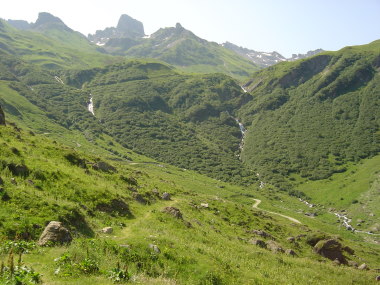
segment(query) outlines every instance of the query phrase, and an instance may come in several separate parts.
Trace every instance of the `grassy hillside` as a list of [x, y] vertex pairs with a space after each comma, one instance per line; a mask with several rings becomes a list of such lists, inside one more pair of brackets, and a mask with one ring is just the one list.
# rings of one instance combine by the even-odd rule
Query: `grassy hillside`
[[[252, 208], [253, 201], [244, 189], [213, 180], [195, 173], [160, 164], [133, 164], [119, 160], [110, 160], [83, 152], [9, 125], [0, 128], [1, 158], [0, 176], [3, 181], [0, 204], [1, 235], [3, 239], [0, 249], [0, 257], [7, 267], [11, 259], [10, 248], [14, 251], [15, 274], [23, 284], [35, 284], [29, 280], [39, 279], [45, 284], [112, 284], [130, 280], [142, 284], [225, 284], [238, 283], [276, 284], [280, 283], [309, 284], [354, 282], [358, 284], [370, 284], [375, 272], [361, 271], [345, 266], [337, 266], [312, 253], [306, 236], [293, 245], [285, 237], [305, 234], [310, 237], [317, 233], [314, 225], [296, 225], [283, 218]], [[35, 245], [34, 241], [42, 231], [45, 224], [51, 220], [60, 220], [72, 233], [74, 240], [70, 245], [42, 248]], [[297, 258], [274, 252], [249, 244], [254, 229], [265, 230], [282, 248], [293, 248], [297, 253]], [[347, 254], [347, 258], [359, 262], [365, 261], [372, 268], [376, 267], [378, 256], [373, 254], [376, 247], [345, 238], [342, 242], [356, 250], [356, 256]], [[177, 207], [182, 214], [182, 218], [176, 218], [162, 211], [166, 207]], [[98, 170], [92, 166], [100, 161], [105, 162], [114, 167], [109, 171]], [[111, 235], [98, 232], [105, 226], [112, 226], [114, 231]], [[168, 191], [172, 196], [170, 201], [161, 200], [160, 195]], [[0, 280], [16, 280], [3, 270]], [[251, 197], [262, 197], [262, 193], [258, 192]], [[16, 267], [19, 262], [25, 267]], [[326, 234], [335, 235], [334, 231]]]
[[101, 121], [104, 129], [108, 133], [113, 136], [123, 145], [137, 152], [180, 167], [192, 169], [219, 179], [251, 184], [256, 182], [256, 176], [242, 166], [238, 158], [241, 135], [238, 125], [232, 117], [233, 111], [247, 99], [238, 85], [230, 78], [222, 74], [212, 75], [187, 75], [179, 74], [170, 67], [154, 61], [131, 61], [100, 69], [68, 74], [65, 80], [70, 84], [82, 87], [83, 92], [92, 93], [96, 118]]
[[147, 39], [141, 39], [140, 41], [124, 40], [117, 41], [113, 40], [103, 47], [109, 52], [121, 55], [125, 55], [131, 58], [151, 58], [158, 59], [175, 66], [180, 69], [188, 72], [209, 73], [222, 72], [240, 80], [244, 80], [254, 72], [259, 69], [259, 67], [237, 54], [215, 43], [204, 40], [198, 37], [178, 24], [177, 27], [161, 29], [154, 33]]
[[[248, 129], [242, 158], [265, 177], [280, 186], [280, 179], [296, 174], [307, 179], [315, 180], [329, 178], [332, 174], [346, 171], [349, 163], [356, 163], [362, 159], [376, 155], [379, 151], [379, 110], [380, 76], [379, 72], [380, 62], [380, 42], [376, 41], [366, 46], [348, 47], [337, 52], [324, 53], [308, 59], [291, 63], [282, 63], [256, 73], [246, 85], [253, 99], [238, 111]], [[290, 187], [282, 184], [283, 189]]]
[[[379, 173], [379, 41], [365, 46], [347, 48], [335, 53], [325, 53], [306, 60], [282, 64], [257, 72], [245, 87], [250, 93], [245, 93], [234, 79], [224, 74], [182, 74], [169, 65], [153, 60], [134, 60], [104, 65], [111, 57], [101, 55], [69, 30], [43, 29], [36, 33], [16, 30], [0, 21], [0, 104], [5, 113], [7, 126], [0, 125], [0, 284], [107, 284], [131, 282], [141, 284], [369, 284], [375, 281], [380, 262], [378, 234], [347, 231], [333, 213], [345, 213], [360, 230], [378, 233]], [[61, 221], [75, 239], [70, 244], [42, 247], [35, 244], [46, 225], [51, 220]], [[197, 70], [196, 52], [208, 53], [195, 37], [190, 45], [195, 54], [182, 55], [181, 40], [163, 53], [168, 61], [177, 59]], [[334, 238], [346, 266], [313, 253], [313, 245]], [[220, 66], [220, 57], [224, 67], [238, 63], [224, 53], [212, 63], [202, 58], [209, 66]], [[245, 136], [243, 152], [239, 148], [243, 138], [236, 117], [249, 129]], [[358, 270], [356, 266], [365, 262], [371, 270]], [[94, 106], [94, 116], [87, 108], [91, 100]], [[101, 232], [104, 227], [113, 227], [113, 233]], [[295, 195], [315, 204], [312, 208]], [[63, 43], [72, 40], [75, 50]], [[161, 30], [166, 37], [174, 31]]]
[[88, 40], [78, 33], [73, 31], [68, 31], [55, 28], [35, 31], [31, 30], [19, 30], [11, 26], [4, 21], [0, 19], [0, 50], [6, 54], [17, 56], [25, 60], [50, 69], [71, 68], [78, 68], [93, 67], [103, 65], [107, 63], [115, 62], [116, 59], [97, 50], [96, 46], [91, 44]]

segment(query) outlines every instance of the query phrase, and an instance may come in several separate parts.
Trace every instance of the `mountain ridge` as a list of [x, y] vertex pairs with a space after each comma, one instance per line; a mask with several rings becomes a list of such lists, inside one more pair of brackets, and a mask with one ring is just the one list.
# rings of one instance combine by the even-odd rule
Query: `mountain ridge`
[[274, 65], [281, 62], [288, 61], [293, 61], [310, 57], [325, 51], [322, 49], [318, 49], [311, 51], [309, 51], [305, 54], [293, 54], [291, 58], [286, 58], [279, 53], [275, 51], [271, 52], [261, 52], [241, 47], [229, 42], [226, 42], [221, 45], [233, 51], [250, 60], [256, 64], [264, 68]]

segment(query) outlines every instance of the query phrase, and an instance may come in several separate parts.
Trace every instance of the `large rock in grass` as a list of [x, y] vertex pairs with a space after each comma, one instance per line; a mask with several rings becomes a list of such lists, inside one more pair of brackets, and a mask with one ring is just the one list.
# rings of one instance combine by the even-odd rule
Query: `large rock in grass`
[[172, 207], [165, 207], [163, 210], [163, 212], [167, 213], [178, 219], [183, 219], [183, 218], [182, 214], [178, 208]]
[[0, 107], [0, 125], [5, 125], [5, 115], [3, 111], [1, 105]]
[[95, 170], [99, 170], [105, 172], [116, 172], [116, 168], [109, 164], [105, 162], [101, 161], [98, 162], [93, 164], [92, 167]]
[[279, 244], [271, 240], [267, 242], [267, 248], [273, 252], [276, 253], [284, 253], [285, 251]]
[[316, 253], [331, 260], [338, 260], [341, 264], [345, 264], [347, 263], [342, 251], [343, 251], [341, 243], [334, 239], [329, 239], [327, 240], [321, 240], [315, 245], [313, 249], [314, 253]]
[[68, 243], [72, 241], [72, 237], [69, 231], [69, 230], [64, 227], [63, 226], [61, 222], [53, 221], [51, 221], [46, 227], [40, 237], [38, 243], [38, 245], [43, 246], [51, 244], [59, 244]]

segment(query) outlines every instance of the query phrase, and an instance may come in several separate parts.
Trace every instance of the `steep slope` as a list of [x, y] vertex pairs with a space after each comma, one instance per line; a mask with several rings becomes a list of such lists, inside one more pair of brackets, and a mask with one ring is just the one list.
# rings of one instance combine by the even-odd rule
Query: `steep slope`
[[[143, 284], [172, 283], [183, 284], [243, 284], [253, 280], [257, 283], [274, 284], [283, 283], [304, 284], [311, 280], [328, 283], [343, 283], [368, 284], [373, 279], [374, 272], [338, 265], [311, 252], [311, 246], [315, 241], [342, 232], [320, 233], [312, 226], [294, 224], [287, 220], [252, 207], [253, 200], [242, 189], [166, 165], [148, 164], [131, 164], [80, 151], [23, 130], [11, 123], [8, 127], [0, 126], [0, 174], [1, 180], [0, 203], [0, 236], [3, 241], [0, 246], [0, 259], [10, 261], [4, 264], [0, 277], [2, 283], [13, 281], [26, 284], [50, 283], [59, 284], [111, 284], [133, 280]], [[74, 240], [69, 245], [44, 247], [36, 246], [36, 241], [47, 223], [57, 219], [70, 231]], [[363, 257], [370, 268], [376, 268], [377, 257], [373, 254], [379, 246], [339, 238], [341, 244], [350, 246], [343, 253], [344, 258], [351, 262], [361, 262]], [[297, 256], [288, 256], [283, 252], [285, 248], [294, 248]], [[160, 197], [165, 192], [172, 194], [170, 200], [165, 200]], [[285, 237], [300, 235], [296, 242], [289, 241]], [[263, 248], [254, 244], [258, 238], [267, 246]], [[112, 233], [104, 233], [101, 229], [107, 226], [112, 228]]]
[[[95, 35], [89, 35], [89, 39], [93, 42], [101, 46], [108, 52], [112, 54], [123, 55], [134, 58], [152, 58], [164, 61], [186, 71], [204, 73], [221, 72], [232, 76], [239, 79], [247, 78], [253, 72], [258, 70], [258, 66], [236, 54], [215, 43], [209, 42], [198, 37], [178, 24], [174, 27], [161, 29], [149, 36], [142, 37], [143, 28], [140, 25], [141, 23], [125, 15], [120, 18], [117, 28], [108, 28], [103, 31], [97, 31]], [[128, 19], [127, 23], [132, 23], [139, 26], [138, 32], [130, 28], [132, 24], [120, 24], [124, 18]]]
[[37, 21], [31, 26], [31, 31], [39, 32], [48, 37], [63, 45], [70, 45], [70, 47], [78, 51], [93, 52], [97, 51], [95, 46], [90, 44], [90, 43], [86, 37], [80, 33], [75, 31], [70, 28], [60, 19], [50, 14], [45, 12], [40, 12]]
[[107, 43], [107, 49], [115, 45], [120, 44], [121, 41], [125, 40], [129, 40], [133, 43], [145, 36], [144, 28], [143, 24], [139, 21], [123, 13], [120, 18], [116, 27], [110, 27], [103, 30], [97, 30], [95, 34], [89, 34], [88, 37], [89, 40], [99, 46], [103, 46]]
[[128, 49], [125, 53], [128, 57], [150, 58], [154, 58], [162, 60], [179, 68], [188, 71], [204, 73], [217, 72], [222, 72], [240, 79], [249, 76], [253, 71], [258, 70], [258, 67], [252, 63], [231, 52], [215, 43], [209, 42], [198, 37], [191, 32], [185, 29], [178, 23], [176, 27], [161, 29], [153, 34], [141, 44]]
[[106, 55], [97, 49], [100, 49], [92, 44], [81, 34], [70, 29], [59, 19], [47, 13], [40, 13], [39, 17], [35, 24], [31, 24], [29, 29], [24, 30], [15, 28], [8, 24], [6, 21], [0, 20], [0, 50], [9, 55], [19, 56], [23, 59], [28, 61], [50, 69], [94, 67], [117, 61], [109, 55]]
[[96, 119], [101, 121], [105, 129], [121, 143], [127, 147], [156, 159], [176, 165], [183, 168], [193, 169], [219, 179], [234, 181], [238, 183], [253, 183], [257, 180], [254, 175], [242, 166], [238, 157], [240, 144], [242, 136], [238, 124], [232, 116], [234, 110], [243, 104], [248, 98], [234, 80], [222, 74], [208, 75], [183, 75], [176, 72], [169, 66], [154, 61], [131, 61], [98, 69], [68, 73], [65, 80], [70, 85], [74, 85], [92, 95]]
[[[242, 165], [239, 159], [239, 146], [242, 136], [239, 126], [233, 117], [233, 110], [249, 99], [233, 79], [223, 75], [181, 75], [168, 66], [161, 63], [149, 61], [134, 61], [113, 65], [100, 69], [60, 72], [49, 71], [24, 62], [12, 56], [4, 56], [0, 60], [6, 93], [17, 92], [44, 111], [51, 121], [67, 129], [82, 131], [89, 140], [94, 140], [104, 133], [111, 135], [124, 146], [159, 160], [185, 168], [193, 169], [219, 179], [233, 181], [242, 184], [251, 184], [256, 182], [256, 176]], [[18, 117], [19, 112], [5, 106], [8, 111]], [[93, 103], [93, 115], [88, 109], [89, 102]], [[41, 128], [48, 132], [47, 127], [42, 124]]]
[[345, 171], [347, 162], [357, 162], [361, 159], [375, 155], [379, 152], [379, 131], [380, 77], [379, 73], [380, 61], [380, 41], [376, 41], [368, 45], [345, 48], [337, 52], [323, 53], [308, 59], [290, 63], [282, 63], [256, 73], [245, 86], [254, 98], [238, 112], [248, 126], [242, 158], [269, 179], [276, 181], [294, 174], [311, 179], [321, 179], [329, 177], [333, 173]]

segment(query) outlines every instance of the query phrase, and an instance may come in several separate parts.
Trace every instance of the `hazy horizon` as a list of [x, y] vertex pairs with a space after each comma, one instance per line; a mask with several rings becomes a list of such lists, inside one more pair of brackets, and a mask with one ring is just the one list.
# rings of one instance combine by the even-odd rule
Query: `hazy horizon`
[[321, 48], [325, 50], [337, 50], [346, 46], [364, 44], [380, 39], [380, 1], [374, 0], [364, 0], [360, 2], [354, 0], [342, 1], [332, 1], [322, 0], [317, 3], [298, 0], [286, 1], [272, 0], [262, 1], [237, 0], [232, 2], [227, 0], [217, 1], [212, 0], [204, 1], [171, 0], [155, 1], [150, 0], [126, 1], [109, 0], [105, 2], [99, 0], [91, 1], [77, 1], [67, 0], [65, 4], [44, 0], [39, 0], [31, 2], [23, 0], [15, 0], [4, 5], [0, 12], [0, 17], [4, 19], [23, 20], [30, 22], [35, 22], [39, 12], [48, 12], [58, 17], [71, 28], [85, 35], [109, 27], [116, 26], [119, 18], [123, 13], [143, 22], [146, 34], [152, 34], [160, 28], [175, 26], [177, 22], [200, 37], [210, 41], [221, 43], [228, 41], [239, 46], [259, 51], [276, 51], [287, 57], [297, 53], [305, 53], [310, 50]]

